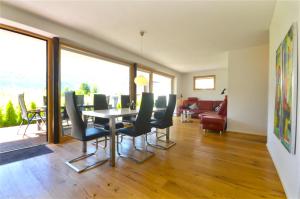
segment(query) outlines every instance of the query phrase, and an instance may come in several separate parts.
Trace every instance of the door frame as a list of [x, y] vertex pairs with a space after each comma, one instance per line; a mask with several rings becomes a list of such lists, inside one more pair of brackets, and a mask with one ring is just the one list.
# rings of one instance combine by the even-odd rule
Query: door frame
[[46, 86], [47, 108], [46, 112], [47, 118], [46, 132], [47, 136], [46, 135], [48, 144], [49, 143], [53, 143], [54, 137], [52, 123], [53, 125], [53, 91], [52, 81], [53, 73], [53, 59], [52, 61], [53, 50], [52, 52], [53, 47], [52, 38], [48, 37], [29, 31], [15, 27], [3, 24], [0, 24], [0, 29], [2, 29], [20, 34], [38, 39], [46, 41], [46, 47], [47, 45], [46, 52], [47, 50], [46, 60], [47, 64], [46, 65]]

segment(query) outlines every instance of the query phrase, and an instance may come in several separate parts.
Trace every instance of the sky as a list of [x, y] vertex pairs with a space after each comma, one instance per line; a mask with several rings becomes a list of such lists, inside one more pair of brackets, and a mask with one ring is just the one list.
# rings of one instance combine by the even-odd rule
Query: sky
[[46, 85], [46, 63], [47, 52], [46, 50], [47, 46], [46, 41], [19, 34], [6, 30], [0, 29], [0, 89], [4, 89], [11, 88], [9, 89], [26, 88], [39, 88], [43, 89]]
[[76, 53], [63, 49], [61, 51], [61, 78], [62, 90], [64, 91], [66, 87], [72, 90], [78, 89], [81, 83], [88, 83], [91, 88], [97, 86], [98, 93], [102, 93], [108, 95], [112, 95], [129, 94], [129, 66], [106, 61], [88, 56]]

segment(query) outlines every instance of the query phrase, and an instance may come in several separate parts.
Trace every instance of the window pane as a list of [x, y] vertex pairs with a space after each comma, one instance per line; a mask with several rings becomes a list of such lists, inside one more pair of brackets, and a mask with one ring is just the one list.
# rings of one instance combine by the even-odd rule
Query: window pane
[[215, 77], [213, 76], [209, 76], [211, 77], [195, 77], [194, 83], [195, 87], [195, 89], [214, 89], [215, 85], [214, 86], [215, 81]]
[[136, 101], [137, 99], [136, 103], [138, 108], [140, 105], [141, 100], [142, 92], [149, 92], [150, 82], [150, 73], [144, 71], [138, 70], [137, 71], [137, 76], [144, 76], [148, 81], [148, 85], [146, 86], [139, 86], [137, 85], [136, 87], [137, 91], [136, 95], [137, 93], [137, 96]]
[[64, 92], [71, 90], [75, 91], [77, 95], [84, 95], [84, 105], [93, 105], [93, 94], [96, 93], [104, 94], [109, 97], [109, 104], [112, 108], [119, 107], [120, 103], [120, 95], [129, 95], [129, 67], [126, 65], [119, 64], [77, 53], [65, 49], [61, 49], [61, 101], [63, 106], [65, 102]]
[[154, 72], [153, 77], [153, 87], [154, 99], [156, 100], [158, 96], [167, 96], [167, 100], [169, 95], [170, 94], [172, 93], [172, 79], [168, 77], [162, 75], [156, 74]]
[[[87, 83], [90, 89], [90, 93], [99, 93], [104, 94], [110, 96], [118, 96], [122, 94], [129, 95], [129, 68], [128, 66], [106, 61], [88, 56], [76, 53], [66, 50], [62, 49], [61, 54], [61, 88], [62, 92], [68, 90], [72, 90], [76, 91], [80, 94], [80, 87], [82, 83]], [[91, 104], [93, 103], [90, 99], [86, 102]], [[88, 98], [87, 93], [85, 97]]]

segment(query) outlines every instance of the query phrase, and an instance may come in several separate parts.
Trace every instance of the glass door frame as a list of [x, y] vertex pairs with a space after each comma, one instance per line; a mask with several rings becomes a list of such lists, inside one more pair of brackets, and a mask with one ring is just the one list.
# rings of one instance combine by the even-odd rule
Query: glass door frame
[[[59, 43], [59, 57], [58, 78], [58, 107], [61, 107], [61, 56], [61, 50], [66, 50], [86, 56], [111, 62], [123, 65], [129, 67], [129, 83], [128, 81], [129, 89], [129, 94], [131, 94], [131, 90], [132, 88], [131, 84], [132, 80], [132, 73], [133, 63], [126, 60], [122, 59], [99, 52], [83, 47], [79, 44], [74, 43], [67, 40], [63, 40], [61, 39]], [[74, 139], [69, 135], [65, 135], [63, 134], [62, 125], [62, 121], [61, 114], [59, 114], [58, 117], [58, 121], [56, 121], [59, 131], [59, 143], [62, 143], [71, 139]]]
[[13, 32], [27, 36], [46, 41], [46, 89], [47, 107], [46, 114], [47, 118], [46, 133], [47, 142], [49, 143], [53, 143], [54, 139], [53, 126], [48, 124], [53, 124], [53, 102], [53, 97], [52, 93], [53, 89], [52, 82], [51, 80], [53, 76], [53, 70], [52, 49], [52, 38], [48, 37], [29, 31], [15, 27], [9, 25], [1, 24], [0, 25], [0, 29], [1, 29]]
[[171, 94], [174, 94], [174, 82], [175, 76], [171, 75], [170, 74], [158, 71], [146, 66], [139, 64], [138, 63], [137, 70], [139, 70], [145, 72], [150, 73], [149, 88], [149, 92], [153, 92], [153, 74], [155, 74], [159, 75], [164, 76], [171, 79]]

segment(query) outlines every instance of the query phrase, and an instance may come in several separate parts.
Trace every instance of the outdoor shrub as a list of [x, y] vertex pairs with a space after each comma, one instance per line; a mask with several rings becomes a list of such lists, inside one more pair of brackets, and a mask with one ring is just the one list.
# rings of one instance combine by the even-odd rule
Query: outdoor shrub
[[19, 125], [22, 121], [21, 109], [19, 105], [16, 110], [17, 110], [17, 122]]
[[30, 109], [33, 110], [37, 108], [36, 103], [35, 102], [31, 102], [30, 105]]
[[[37, 107], [35, 102], [31, 102], [30, 105], [30, 110], [35, 110]], [[32, 114], [28, 114], [29, 116], [30, 119], [32, 116]], [[33, 124], [37, 122], [35, 121], [30, 122]]]
[[4, 126], [4, 120], [1, 106], [0, 108], [0, 128]]
[[17, 121], [17, 115], [13, 105], [11, 101], [10, 100], [6, 106], [5, 119], [5, 126], [14, 126], [18, 124]]

